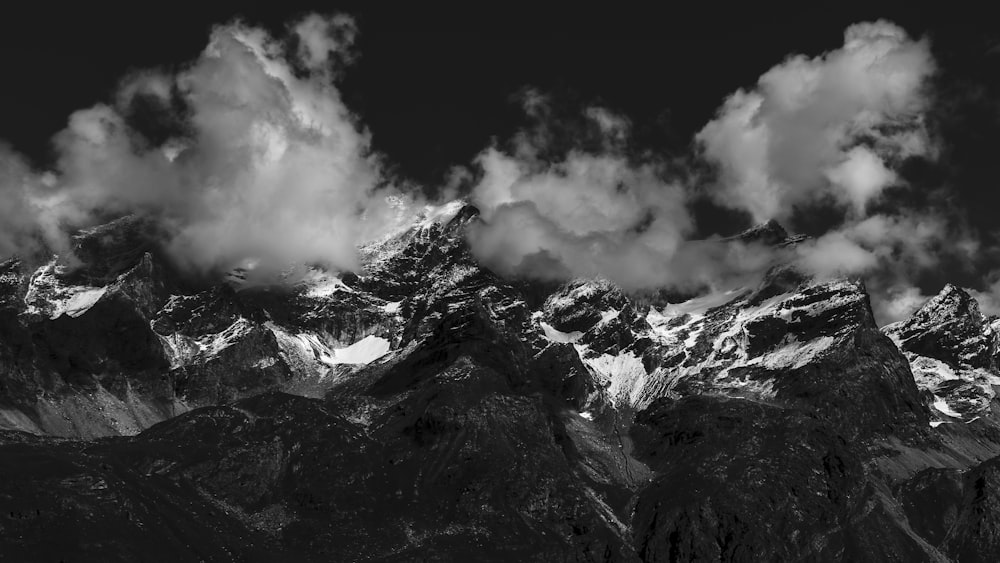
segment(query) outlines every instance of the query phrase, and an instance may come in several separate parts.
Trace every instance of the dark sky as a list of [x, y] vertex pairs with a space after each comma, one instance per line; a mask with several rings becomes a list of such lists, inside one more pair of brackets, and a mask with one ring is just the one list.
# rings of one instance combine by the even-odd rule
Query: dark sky
[[373, 132], [375, 145], [407, 174], [423, 182], [433, 182], [452, 164], [468, 162], [492, 137], [506, 138], [524, 119], [512, 96], [528, 85], [553, 95], [556, 103], [581, 105], [598, 103], [627, 114], [637, 125], [639, 139], [653, 147], [685, 148], [692, 133], [708, 121], [725, 96], [741, 86], [749, 86], [763, 72], [792, 52], [815, 54], [839, 46], [846, 25], [885, 16], [906, 28], [911, 34], [956, 37], [973, 49], [988, 46], [997, 35], [971, 17], [965, 22], [929, 14], [875, 8], [837, 13], [808, 7], [768, 13], [753, 9], [738, 13], [709, 2], [701, 9], [620, 11], [607, 7], [590, 11], [517, 9], [503, 3], [480, 9], [409, 8], [357, 9], [351, 4], [324, 2], [292, 7], [287, 1], [264, 8], [227, 6], [223, 3], [205, 2], [198, 7], [154, 6], [60, 10], [36, 9], [29, 15], [3, 19], [0, 41], [0, 64], [6, 78], [0, 92], [0, 136], [33, 158], [44, 159], [51, 135], [64, 127], [68, 113], [108, 99], [119, 78], [131, 69], [176, 65], [194, 59], [205, 44], [210, 26], [237, 17], [275, 29], [306, 10], [344, 11], [355, 16], [360, 26], [359, 60], [346, 74], [342, 89], [349, 105]]
[[854, 9], [804, 3], [792, 10], [764, 10], [755, 6], [735, 11], [722, 3], [704, 2], [678, 7], [676, 2], [644, 11], [616, 10], [614, 2], [591, 10], [572, 8], [539, 10], [505, 3], [478, 4], [466, 9], [357, 5], [329, 2], [296, 5], [281, 1], [264, 8], [204, 1], [181, 8], [175, 3], [131, 3], [135, 7], [58, 9], [43, 5], [4, 15], [0, 29], [0, 64], [4, 77], [0, 92], [0, 137], [42, 167], [51, 156], [50, 137], [65, 126], [69, 113], [108, 99], [121, 76], [133, 69], [176, 65], [194, 59], [205, 45], [210, 27], [237, 17], [278, 31], [289, 20], [307, 11], [345, 12], [356, 17], [361, 33], [357, 47], [360, 57], [345, 75], [340, 88], [349, 106], [372, 132], [374, 144], [399, 174], [427, 185], [438, 185], [449, 167], [467, 163], [493, 139], [505, 140], [526, 122], [515, 96], [528, 86], [551, 95], [554, 103], [570, 109], [596, 103], [625, 114], [633, 121], [638, 148], [677, 155], [690, 150], [692, 134], [710, 120], [724, 98], [738, 88], [752, 86], [759, 75], [792, 53], [813, 55], [841, 46], [844, 28], [855, 22], [885, 18], [902, 26], [913, 36], [929, 36], [940, 68], [936, 80], [937, 102], [931, 125], [945, 140], [945, 161], [935, 164], [913, 163], [903, 172], [911, 182], [949, 183], [975, 228], [987, 239], [993, 236], [997, 205], [998, 141], [1000, 137], [1000, 24], [980, 13], [920, 12], [901, 4]]

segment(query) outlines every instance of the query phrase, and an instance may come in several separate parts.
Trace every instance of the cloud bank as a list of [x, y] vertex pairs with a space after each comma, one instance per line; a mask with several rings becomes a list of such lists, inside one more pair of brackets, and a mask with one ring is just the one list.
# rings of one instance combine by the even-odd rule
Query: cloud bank
[[516, 136], [506, 151], [495, 146], [480, 153], [476, 163], [482, 176], [471, 192], [471, 200], [481, 211], [481, 220], [470, 231], [470, 242], [476, 255], [493, 268], [509, 274], [546, 279], [602, 276], [630, 290], [669, 287], [690, 290], [719, 284], [723, 279], [759, 269], [771, 259], [771, 251], [760, 245], [689, 240], [695, 223], [689, 208], [690, 191], [686, 179], [661, 160], [629, 153], [630, 126], [628, 119], [600, 107], [585, 108], [580, 117], [584, 124], [570, 132], [585, 140], [589, 148], [572, 147], [561, 154], [553, 154], [559, 134], [544, 117], [550, 115], [546, 100], [531, 92], [524, 99], [526, 113], [541, 121]]
[[[25, 217], [24, 221], [5, 224], [0, 251], [29, 251], [30, 224], [64, 226], [63, 232], [121, 213], [142, 213], [156, 218], [167, 234], [166, 248], [182, 266], [201, 272], [220, 272], [250, 262], [276, 269], [300, 262], [317, 262], [344, 269], [357, 269], [356, 246], [397, 226], [416, 196], [393, 185], [381, 169], [366, 132], [342, 102], [334, 81], [353, 56], [351, 49], [357, 30], [351, 18], [311, 15], [292, 25], [284, 38], [237, 22], [215, 28], [202, 55], [180, 72], [146, 71], [124, 79], [113, 103], [94, 106], [71, 114], [67, 128], [54, 138], [60, 156], [55, 170], [46, 175], [51, 186], [45, 190], [32, 189], [30, 175], [9, 153], [3, 157], [4, 199], [16, 202], [3, 212]], [[133, 116], [140, 111], [155, 121], [152, 133], [135, 126]], [[43, 237], [51, 248], [65, 247], [58, 229], [47, 229]]]
[[[933, 158], [939, 151], [924, 122], [932, 101], [927, 79], [936, 71], [928, 42], [911, 38], [897, 25], [882, 21], [849, 26], [842, 46], [817, 56], [793, 55], [762, 74], [753, 87], [736, 90], [692, 140], [696, 151], [683, 161], [670, 160], [632, 147], [632, 124], [626, 116], [599, 106], [585, 108], [568, 122], [543, 94], [528, 89], [521, 102], [532, 123], [508, 141], [484, 148], [470, 169], [458, 167], [443, 192], [454, 195], [457, 185], [471, 183], [469, 198], [482, 212], [468, 235], [475, 256], [500, 273], [551, 280], [602, 276], [630, 289], [669, 288], [691, 291], [747, 283], [774, 264], [792, 261], [814, 277], [866, 276], [879, 318], [889, 321], [910, 313], [922, 296], [910, 280], [939, 265], [944, 253], [974, 256], [980, 245], [948, 209], [907, 206], [888, 196], [908, 189], [897, 170], [910, 157]], [[204, 275], [251, 264], [270, 271], [308, 262], [346, 270], [358, 270], [357, 247], [411, 221], [427, 190], [391, 176], [372, 147], [370, 135], [341, 99], [337, 80], [353, 59], [357, 28], [351, 17], [310, 15], [288, 26], [282, 36], [237, 22], [215, 27], [201, 56], [177, 70], [149, 70], [125, 77], [112, 101], [76, 112], [53, 141], [60, 157], [52, 171], [35, 172], [11, 150], [0, 145], [0, 255], [69, 251], [67, 233], [129, 212], [152, 216], [166, 234], [165, 247], [180, 266]], [[691, 239], [698, 230], [693, 201], [706, 196], [719, 206], [742, 212], [757, 223], [770, 219], [795, 222], [822, 208], [841, 218], [824, 233], [793, 248], [776, 249], [752, 242]], [[691, 163], [711, 165], [709, 178]]]
[[[904, 158], [933, 157], [938, 150], [923, 122], [931, 102], [927, 81], [936, 68], [927, 40], [913, 40], [897, 25], [882, 21], [853, 25], [846, 30], [842, 47], [815, 57], [792, 56], [762, 74], [754, 88], [737, 90], [694, 138], [700, 158], [714, 166], [714, 179], [706, 183], [693, 173], [677, 173], [676, 164], [629, 152], [629, 120], [597, 107], [585, 112], [603, 142], [570, 148], [557, 159], [551, 159], [552, 132], [543, 125], [518, 135], [507, 151], [491, 146], [477, 160], [483, 177], [473, 190], [473, 200], [483, 211], [483, 223], [474, 234], [473, 247], [481, 258], [501, 269], [529, 276], [603, 276], [629, 288], [713, 286], [731, 284], [780, 261], [794, 260], [803, 271], [818, 277], [866, 275], [877, 292], [899, 287], [914, 273], [935, 266], [944, 240], [975, 246], [949, 218], [936, 211], [884, 205], [883, 195], [890, 186], [906, 189], [896, 170]], [[717, 205], [744, 212], [757, 223], [772, 219], [788, 221], [823, 208], [832, 209], [843, 218], [828, 232], [789, 251], [729, 243], [725, 245], [690, 241], [695, 224], [690, 200], [706, 192]], [[535, 117], [548, 115], [545, 99], [533, 94], [525, 100], [526, 112]]]

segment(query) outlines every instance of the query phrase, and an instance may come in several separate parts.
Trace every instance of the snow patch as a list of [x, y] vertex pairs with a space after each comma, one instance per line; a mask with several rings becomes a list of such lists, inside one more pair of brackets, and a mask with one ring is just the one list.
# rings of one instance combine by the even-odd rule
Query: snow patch
[[576, 342], [583, 336], [584, 332], [576, 331], [567, 333], [557, 330], [547, 323], [543, 322], [539, 322], [546, 339], [550, 341], [563, 344]]
[[265, 369], [274, 366], [277, 362], [276, 358], [270, 357], [261, 357], [253, 366], [254, 368], [261, 369]]
[[934, 396], [935, 400], [932, 406], [938, 411], [947, 416], [958, 418], [962, 418], [962, 415], [952, 409], [944, 399], [936, 395]]
[[355, 343], [347, 347], [334, 350], [334, 362], [340, 364], [368, 364], [386, 355], [390, 349], [390, 342], [386, 339], [378, 336], [370, 335]]
[[[323, 366], [330, 368], [343, 365], [366, 365], [384, 356], [390, 351], [390, 343], [386, 338], [370, 335], [344, 348], [333, 348], [326, 344], [320, 336], [310, 333], [289, 333], [281, 327], [269, 322], [268, 327], [275, 335], [285, 355], [293, 358], [293, 364], [298, 365], [304, 363], [313, 366], [312, 369], [317, 369]], [[329, 368], [319, 375], [324, 376], [329, 373]]]
[[607, 324], [609, 322], [615, 319], [620, 315], [621, 310], [610, 310], [602, 311], [601, 315], [601, 319], [598, 324], [599, 325]]
[[822, 352], [828, 349], [835, 344], [836, 338], [829, 336], [825, 336], [805, 342], [800, 342], [793, 340], [782, 347], [748, 361], [746, 365], [761, 365], [769, 370], [786, 369], [799, 369], [812, 361]]
[[[64, 302], [61, 313], [74, 318], [80, 316], [95, 305], [106, 292], [106, 287], [88, 288], [82, 289], [70, 295], [69, 299]], [[54, 312], [52, 318], [57, 318], [61, 312]]]

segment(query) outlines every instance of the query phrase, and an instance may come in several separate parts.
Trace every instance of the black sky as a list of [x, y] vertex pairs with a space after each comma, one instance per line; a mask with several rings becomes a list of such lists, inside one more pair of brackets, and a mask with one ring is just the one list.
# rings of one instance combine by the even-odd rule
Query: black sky
[[175, 3], [68, 9], [43, 5], [6, 12], [0, 25], [0, 67], [5, 77], [0, 92], [0, 137], [41, 167], [52, 157], [50, 138], [65, 126], [69, 113], [109, 99], [120, 78], [131, 70], [176, 65], [194, 59], [205, 46], [210, 26], [237, 18], [276, 30], [305, 11], [344, 12], [355, 16], [359, 27], [358, 60], [345, 74], [340, 91], [372, 135], [375, 147], [401, 175], [426, 185], [437, 185], [451, 166], [466, 164], [493, 139], [505, 140], [527, 120], [515, 97], [528, 86], [550, 95], [555, 104], [570, 108], [599, 104], [627, 115], [634, 124], [638, 148], [665, 154], [681, 154], [690, 149], [691, 135], [709, 121], [724, 98], [738, 88], [752, 86], [759, 75], [794, 52], [813, 55], [841, 46], [844, 28], [855, 22], [885, 18], [902, 26], [913, 36], [929, 36], [939, 65], [936, 88], [939, 97], [932, 125], [945, 137], [945, 163], [913, 166], [905, 171], [911, 182], [953, 183], [955, 196], [985, 240], [993, 236], [1000, 162], [996, 149], [1000, 133], [1000, 24], [982, 14], [952, 11], [918, 12], [904, 4], [852, 8], [845, 5], [802, 3], [795, 9], [732, 8], [722, 3], [665, 4], [655, 9], [619, 10], [613, 2], [594, 9], [540, 9], [496, 3], [454, 8], [319, 2], [301, 5], [283, 2], [261, 7], [204, 2], [183, 7]]
[[[960, 21], [939, 21], [938, 30], [927, 24], [931, 16], [876, 8], [835, 13], [806, 6], [789, 11], [734, 11], [721, 5], [618, 11], [609, 6], [591, 11], [519, 9], [506, 4], [462, 9], [411, 7], [358, 8], [348, 3], [323, 2], [294, 6], [284, 1], [263, 7], [209, 2], [178, 9], [177, 5], [39, 10], [31, 15], [4, 18], [0, 38], [0, 66], [7, 78], [0, 92], [0, 136], [34, 159], [44, 160], [51, 135], [64, 127], [68, 113], [108, 99], [119, 79], [130, 70], [175, 65], [194, 59], [205, 45], [211, 25], [238, 18], [276, 30], [305, 11], [343, 11], [356, 16], [361, 32], [357, 49], [361, 57], [345, 76], [342, 90], [348, 103], [374, 134], [374, 143], [406, 174], [422, 182], [434, 182], [450, 165], [468, 162], [492, 137], [503, 139], [525, 120], [512, 96], [527, 86], [551, 94], [556, 103], [581, 105], [599, 103], [627, 114], [638, 127], [638, 138], [651, 146], [688, 145], [691, 134], [707, 122], [724, 97], [739, 87], [752, 85], [759, 75], [794, 51], [813, 55], [840, 45], [847, 24], [886, 16], [914, 34], [969, 34]], [[978, 29], [965, 39], [974, 41], [979, 34], [988, 45], [989, 29]]]

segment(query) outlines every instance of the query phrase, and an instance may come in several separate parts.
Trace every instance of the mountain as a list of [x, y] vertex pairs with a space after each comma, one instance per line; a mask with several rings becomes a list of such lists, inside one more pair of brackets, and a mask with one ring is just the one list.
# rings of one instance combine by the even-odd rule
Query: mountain
[[949, 283], [941, 292], [918, 309], [911, 318], [885, 327], [885, 331], [905, 353], [912, 367], [914, 377], [928, 399], [932, 399], [931, 410], [939, 424], [961, 421], [968, 423], [988, 410], [995, 395], [993, 385], [1000, 385], [997, 375], [997, 328], [1000, 324], [997, 319], [987, 319], [980, 311], [977, 303], [968, 293]]
[[[363, 272], [349, 273], [299, 265], [270, 280], [239, 269], [220, 282], [193, 280], [177, 271], [159, 245], [155, 224], [130, 216], [76, 235], [73, 262], [10, 259], [0, 267], [0, 553], [12, 560], [275, 561], [695, 561], [987, 561], [999, 552], [1000, 418], [996, 400], [998, 320], [985, 317], [969, 294], [950, 285], [907, 320], [879, 329], [862, 281], [813, 279], [777, 264], [758, 285], [711, 291], [679, 303], [662, 296], [633, 295], [602, 279], [554, 284], [505, 279], [477, 262], [465, 242], [465, 228], [479, 219], [474, 206], [456, 202], [426, 209], [415, 223], [361, 249]], [[714, 244], [794, 245], [803, 240], [772, 222]]]

